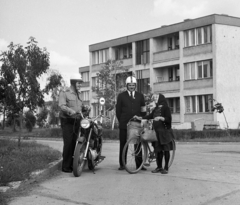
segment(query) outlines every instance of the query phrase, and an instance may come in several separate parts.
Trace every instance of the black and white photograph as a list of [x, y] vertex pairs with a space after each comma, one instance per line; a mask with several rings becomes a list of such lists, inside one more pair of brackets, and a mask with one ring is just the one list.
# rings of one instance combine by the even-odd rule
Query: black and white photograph
[[240, 205], [240, 199], [240, 50], [240, 22], [239, 1], [235, 0], [202, 1], [192, 0], [0, 0], [0, 205]]

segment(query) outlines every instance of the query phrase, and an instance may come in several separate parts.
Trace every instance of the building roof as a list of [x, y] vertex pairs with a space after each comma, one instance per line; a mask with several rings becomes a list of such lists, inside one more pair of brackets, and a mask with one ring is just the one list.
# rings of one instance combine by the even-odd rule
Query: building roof
[[240, 27], [240, 18], [236, 17], [229, 16], [225, 14], [214, 14], [210, 15], [194, 19], [186, 19], [182, 22], [174, 24], [168, 25], [164, 25], [158, 28], [138, 33], [118, 38], [98, 43], [90, 45], [89, 46], [89, 50], [90, 52], [98, 50], [104, 49], [121, 45], [147, 39], [165, 35], [181, 31], [204, 26], [214, 24], [220, 24], [227, 25], [236, 26]]

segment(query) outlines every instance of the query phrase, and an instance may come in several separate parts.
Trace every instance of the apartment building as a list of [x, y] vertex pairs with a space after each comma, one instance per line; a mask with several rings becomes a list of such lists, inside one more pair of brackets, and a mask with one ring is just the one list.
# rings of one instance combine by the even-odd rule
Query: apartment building
[[[92, 91], [92, 87], [96, 86], [96, 79], [97, 73], [101, 70], [104, 63], [109, 59], [122, 60], [123, 66], [129, 68], [129, 71], [134, 72], [138, 82], [138, 91], [145, 93], [150, 92], [150, 87], [155, 94], [163, 93], [167, 99], [172, 112], [173, 122], [173, 127], [178, 128], [190, 128], [191, 122], [202, 121], [206, 124], [211, 123], [219, 123], [219, 127], [223, 129], [228, 127], [234, 129], [238, 128], [240, 121], [240, 106], [239, 108], [240, 97], [239, 93], [240, 87], [240, 18], [233, 17], [226, 15], [214, 14], [195, 19], [187, 19], [182, 22], [170, 25], [164, 25], [159, 28], [90, 45], [89, 47], [90, 57], [90, 65], [78, 69], [85, 79], [86, 84], [83, 90], [85, 96], [84, 100], [92, 106], [94, 116], [98, 111], [96, 93]], [[223, 104], [225, 117], [222, 113], [217, 113], [212, 111], [213, 103], [212, 98]]]

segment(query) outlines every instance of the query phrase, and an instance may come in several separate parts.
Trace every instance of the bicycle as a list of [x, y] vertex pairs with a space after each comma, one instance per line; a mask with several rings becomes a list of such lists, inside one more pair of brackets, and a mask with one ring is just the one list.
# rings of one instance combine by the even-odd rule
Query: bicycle
[[[144, 129], [143, 127], [143, 129], [139, 131], [139, 136], [134, 136], [129, 139], [124, 147], [122, 157], [123, 164], [127, 172], [131, 174], [135, 174], [141, 170], [143, 166], [150, 166], [150, 163], [156, 161], [156, 157], [153, 148], [150, 148], [149, 143], [149, 142], [144, 140], [141, 138], [141, 134]], [[173, 146], [173, 150], [170, 151], [170, 157], [168, 169], [171, 166], [174, 160], [175, 155], [176, 145], [174, 138], [172, 142]], [[142, 162], [140, 166], [136, 168], [136, 160], [142, 160]]]

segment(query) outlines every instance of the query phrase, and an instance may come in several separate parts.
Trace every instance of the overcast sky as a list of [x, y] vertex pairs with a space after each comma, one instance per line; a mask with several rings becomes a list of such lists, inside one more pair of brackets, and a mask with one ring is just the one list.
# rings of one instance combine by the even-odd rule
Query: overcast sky
[[50, 68], [59, 70], [62, 75], [69, 77], [70, 73], [78, 73], [78, 68], [89, 65], [89, 45], [100, 42], [157, 28], [162, 26], [181, 22], [185, 19], [190, 18], [196, 18], [212, 14], [227, 14], [231, 16], [240, 17], [239, 6], [239, 0], [138, 0], [0, 0], [0, 51], [6, 50], [9, 43], [20, 44], [25, 46], [30, 36], [36, 37], [38, 44], [41, 48], [46, 47], [50, 54]]

